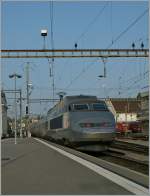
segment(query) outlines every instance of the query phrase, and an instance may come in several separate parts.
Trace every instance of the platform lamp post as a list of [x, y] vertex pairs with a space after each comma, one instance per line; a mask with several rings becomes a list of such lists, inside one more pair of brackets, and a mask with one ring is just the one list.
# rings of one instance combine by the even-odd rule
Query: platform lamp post
[[42, 29], [41, 32], [41, 36], [43, 37], [44, 41], [43, 45], [43, 49], [46, 49], [45, 37], [47, 36], [47, 31], [48, 33], [47, 29]]
[[14, 78], [15, 90], [15, 124], [14, 128], [15, 134], [15, 144], [17, 144], [17, 132], [16, 128], [17, 122], [17, 109], [16, 96], [16, 80], [17, 78], [21, 78], [22, 76], [16, 73], [9, 75], [9, 78]]

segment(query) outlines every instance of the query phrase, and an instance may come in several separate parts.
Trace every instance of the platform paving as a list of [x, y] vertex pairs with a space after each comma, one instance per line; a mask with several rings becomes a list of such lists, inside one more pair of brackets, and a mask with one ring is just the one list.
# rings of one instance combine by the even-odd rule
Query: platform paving
[[1, 145], [2, 149], [1, 180], [1, 184], [2, 194], [11, 195], [46, 195], [44, 194], [53, 195], [93, 195], [97, 194], [100, 195], [129, 195], [133, 194], [117, 184], [102, 176], [82, 165], [69, 158], [64, 156], [56, 151], [46, 146], [32, 138], [28, 138], [18, 139], [17, 144], [14, 144], [14, 138], [11, 139], [3, 140]]

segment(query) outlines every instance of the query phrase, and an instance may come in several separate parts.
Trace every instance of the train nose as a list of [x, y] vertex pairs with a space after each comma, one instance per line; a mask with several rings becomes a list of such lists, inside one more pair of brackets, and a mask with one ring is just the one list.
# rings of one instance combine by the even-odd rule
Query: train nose
[[104, 112], [106, 113], [92, 113], [86, 114], [81, 116], [81, 113], [80, 116], [76, 116], [75, 121], [74, 119], [73, 127], [80, 131], [84, 132], [88, 132], [92, 131], [93, 132], [102, 132], [107, 130], [109, 133], [109, 131], [111, 132], [115, 130], [115, 121], [113, 117], [110, 113]]
[[85, 119], [79, 122], [78, 124], [80, 132], [82, 133], [84, 137], [89, 139], [92, 140], [110, 141], [114, 138], [115, 130], [115, 123], [113, 119], [111, 118], [102, 118], [99, 117], [95, 118]]
[[106, 120], [102, 122], [87, 122], [85, 121], [78, 124], [80, 131], [84, 132], [82, 133], [87, 133], [91, 132], [92, 134], [97, 133], [105, 133], [105, 132], [109, 133], [109, 132], [111, 133], [115, 131], [115, 124], [112, 122], [106, 121]]
[[96, 123], [90, 122], [85, 122], [79, 123], [79, 126], [82, 128], [110, 128], [114, 127], [114, 124], [112, 122], [106, 121], [102, 121], [104, 122], [94, 122]]

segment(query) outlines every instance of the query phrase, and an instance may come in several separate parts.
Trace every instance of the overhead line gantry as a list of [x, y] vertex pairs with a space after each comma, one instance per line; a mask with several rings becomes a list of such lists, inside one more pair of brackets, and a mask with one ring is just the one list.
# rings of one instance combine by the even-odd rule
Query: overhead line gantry
[[1, 50], [1, 58], [79, 58], [84, 57], [88, 58], [95, 57], [107, 58], [118, 57], [149, 57], [149, 49], [53, 49], [55, 50], [51, 49], [21, 49], [16, 50]]

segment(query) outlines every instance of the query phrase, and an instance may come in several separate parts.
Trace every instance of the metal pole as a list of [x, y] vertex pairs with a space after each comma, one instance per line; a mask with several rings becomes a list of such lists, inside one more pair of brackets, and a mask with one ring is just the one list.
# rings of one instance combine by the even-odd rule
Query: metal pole
[[102, 58], [102, 60], [104, 64], [104, 76], [103, 76], [105, 79], [106, 75], [106, 58]]
[[125, 119], [126, 123], [125, 122], [126, 126], [126, 130], [125, 135], [127, 135], [128, 127], [127, 118], [128, 106], [126, 104], [125, 109], [125, 113], [126, 111], [125, 115]]
[[20, 88], [20, 137], [21, 139], [23, 135], [22, 134], [22, 92]]
[[26, 121], [27, 132], [26, 133], [28, 138], [28, 133], [29, 129], [28, 131], [29, 127], [29, 62], [27, 62], [26, 71], [26, 82], [27, 96], [27, 107], [26, 105], [27, 109], [26, 107], [27, 122]]
[[15, 122], [14, 126], [15, 138], [15, 144], [17, 144], [17, 108], [16, 95], [16, 80], [17, 78], [21, 78], [21, 75], [19, 75], [15, 73], [11, 75], [9, 75], [9, 78], [14, 78], [15, 88], [14, 92], [15, 90], [15, 97], [14, 101], [15, 99], [15, 105], [14, 103], [15, 109]]
[[1, 94], [2, 92], [1, 93], [2, 84], [1, 79], [2, 77], [1, 72], [2, 74], [1, 69], [2, 66], [0, 64], [0, 135], [2, 138], [2, 131], [3, 133], [2, 126], [2, 99]]
[[[54, 81], [55, 83], [54, 78], [54, 58], [52, 58], [52, 87], [53, 91], [52, 89], [53, 93], [53, 99], [54, 100], [55, 89], [55, 85]], [[53, 105], [54, 105], [54, 101], [53, 101]]]
[[43, 36], [44, 39], [43, 46], [44, 51], [46, 49], [45, 36]]
[[29, 114], [29, 62], [27, 63], [26, 72], [26, 81], [27, 95], [27, 104], [28, 110], [27, 114]]
[[[2, 111], [3, 113], [2, 108], [2, 65], [1, 63], [0, 65], [0, 136], [2, 139], [3, 132], [2, 119]], [[0, 62], [2, 63], [2, 61]], [[0, 5], [0, 7], [1, 7], [1, 6]], [[0, 186], [0, 188], [1, 188], [1, 187]]]
[[40, 120], [41, 118], [41, 100], [40, 102]]
[[17, 111], [16, 98], [16, 75], [14, 76], [15, 84], [15, 131], [14, 129], [15, 133], [15, 144], [17, 144], [17, 132], [16, 128], [17, 120]]

